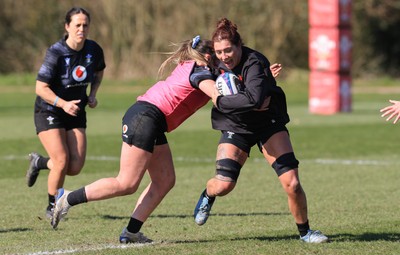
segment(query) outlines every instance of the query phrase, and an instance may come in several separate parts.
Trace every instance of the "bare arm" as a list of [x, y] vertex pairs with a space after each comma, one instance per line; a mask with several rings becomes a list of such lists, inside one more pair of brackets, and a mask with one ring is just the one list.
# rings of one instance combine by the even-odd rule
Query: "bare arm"
[[77, 113], [80, 109], [77, 104], [79, 104], [80, 100], [78, 100], [66, 101], [61, 98], [60, 98], [50, 89], [50, 85], [46, 83], [40, 81], [36, 81], [36, 94], [48, 103], [56, 107], [62, 108], [65, 112], [73, 116], [77, 116]]
[[90, 108], [94, 108], [97, 106], [98, 102], [96, 98], [96, 95], [102, 81], [104, 72], [102, 69], [102, 71], [95, 72], [93, 84], [92, 82], [90, 92], [88, 99], [88, 105]]
[[199, 83], [199, 87], [201, 91], [202, 91], [211, 98], [214, 105], [216, 105], [216, 102], [218, 95], [219, 97], [219, 93], [215, 86], [215, 81], [213, 80], [204, 80]]

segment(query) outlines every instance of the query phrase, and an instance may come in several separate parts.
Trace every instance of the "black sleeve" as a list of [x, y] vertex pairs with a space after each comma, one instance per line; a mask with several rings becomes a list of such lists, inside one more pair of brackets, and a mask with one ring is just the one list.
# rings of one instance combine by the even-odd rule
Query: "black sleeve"
[[199, 89], [199, 85], [201, 81], [206, 80], [215, 80], [216, 78], [216, 77], [212, 72], [209, 67], [205, 66], [198, 66], [196, 64], [189, 78], [191, 86], [197, 89]]
[[252, 111], [260, 107], [265, 99], [268, 95], [269, 88], [272, 86], [275, 86], [275, 81], [268, 76], [265, 72], [263, 65], [257, 60], [254, 60], [248, 63], [243, 73], [243, 78], [245, 87], [244, 91], [240, 91], [237, 95], [222, 96], [218, 99], [217, 103], [217, 107], [221, 112], [228, 113], [239, 113], [243, 112]]
[[48, 84], [52, 84], [52, 82], [55, 78], [57, 74], [57, 71], [58, 57], [57, 53], [52, 50], [52, 48], [48, 48], [50, 49], [47, 49], [44, 61], [40, 68], [37, 76], [37, 80], [44, 82]]
[[103, 49], [102, 50], [101, 46], [96, 43], [95, 42], [96, 46], [96, 53], [98, 57], [98, 60], [97, 65], [95, 69], [96, 72], [104, 70], [106, 66], [105, 61]]

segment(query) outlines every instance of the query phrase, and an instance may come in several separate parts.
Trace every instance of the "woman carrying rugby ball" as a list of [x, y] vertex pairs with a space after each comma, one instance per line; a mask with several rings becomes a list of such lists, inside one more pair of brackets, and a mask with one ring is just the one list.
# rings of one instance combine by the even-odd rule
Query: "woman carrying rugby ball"
[[[300, 240], [310, 243], [328, 242], [328, 238], [319, 231], [311, 230], [309, 226], [306, 195], [300, 183], [298, 168], [299, 163], [295, 156], [286, 126], [289, 121], [289, 117], [287, 111], [285, 95], [282, 89], [278, 86], [270, 69], [270, 64], [267, 58], [259, 52], [244, 46], [240, 35], [237, 31], [237, 26], [228, 19], [224, 18], [218, 21], [217, 27], [212, 36], [215, 55], [219, 61], [219, 69], [223, 72], [233, 72], [243, 83], [243, 89], [236, 94], [213, 98], [212, 121], [213, 128], [222, 132], [216, 155], [216, 175], [207, 182], [206, 189], [202, 192], [194, 211], [195, 222], [199, 225], [205, 224], [210, 214], [210, 210], [217, 196], [224, 196], [231, 192], [235, 187], [242, 167], [249, 156], [251, 148], [257, 144], [258, 148], [275, 171], [287, 195], [289, 207], [300, 234]], [[273, 68], [282, 68], [279, 65]]]

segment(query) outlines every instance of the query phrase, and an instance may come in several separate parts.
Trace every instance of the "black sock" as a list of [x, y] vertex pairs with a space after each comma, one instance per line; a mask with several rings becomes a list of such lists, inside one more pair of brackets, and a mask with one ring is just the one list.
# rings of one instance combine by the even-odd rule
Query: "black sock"
[[215, 198], [216, 197], [210, 197], [207, 193], [207, 189], [205, 189], [203, 193], [206, 198], [211, 202], [214, 202]]
[[305, 236], [308, 232], [309, 228], [310, 230], [308, 219], [305, 223], [299, 224], [296, 223], [297, 227], [301, 237]]
[[36, 167], [38, 167], [40, 169], [49, 169], [47, 165], [47, 161], [48, 162], [50, 158], [47, 158], [40, 156], [37, 161], [36, 163]]
[[84, 187], [83, 187], [79, 189], [71, 192], [72, 193], [69, 193], [67, 197], [67, 201], [69, 204], [69, 205], [73, 206], [79, 204], [88, 202], [87, 201], [87, 199], [85, 189]]
[[139, 232], [143, 224], [143, 222], [136, 219], [132, 217], [131, 217], [127, 227], [127, 230], [132, 233], [136, 233]]
[[48, 209], [50, 209], [54, 206], [55, 200], [55, 196], [53, 195], [48, 194], [48, 200], [49, 204], [48, 205]]

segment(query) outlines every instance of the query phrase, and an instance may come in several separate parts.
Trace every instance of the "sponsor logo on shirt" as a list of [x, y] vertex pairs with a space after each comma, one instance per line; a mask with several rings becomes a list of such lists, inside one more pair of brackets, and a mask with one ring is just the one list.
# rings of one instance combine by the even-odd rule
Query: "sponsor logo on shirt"
[[75, 67], [72, 72], [72, 75], [74, 79], [75, 80], [79, 82], [80, 82], [86, 79], [87, 75], [87, 71], [85, 67], [80, 65], [79, 65]]
[[82, 83], [72, 84], [66, 85], [66, 88], [81, 87], [90, 86], [91, 83], [89, 82], [84, 82], [86, 83]]

